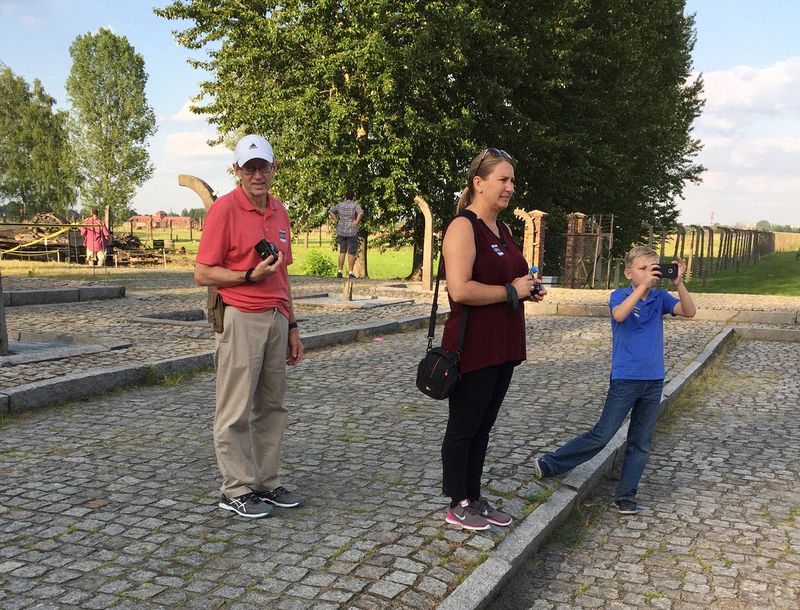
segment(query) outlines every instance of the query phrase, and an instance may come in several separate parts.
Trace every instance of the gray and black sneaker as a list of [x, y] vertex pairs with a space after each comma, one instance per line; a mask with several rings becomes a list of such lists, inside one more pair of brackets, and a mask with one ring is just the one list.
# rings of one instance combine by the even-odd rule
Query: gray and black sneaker
[[543, 461], [539, 458], [533, 459], [533, 473], [535, 478], [539, 480], [548, 477], [552, 474], [548, 465]]
[[261, 501], [285, 508], [292, 508], [304, 505], [304, 498], [295, 493], [291, 492], [282, 486], [270, 490], [260, 491], [254, 489], [254, 493]]
[[477, 510], [480, 515], [487, 521], [492, 524], [504, 527], [510, 525], [513, 520], [512, 516], [492, 506], [485, 497], [480, 497], [479, 499], [470, 503], [471, 507]]
[[491, 525], [489, 521], [480, 514], [480, 510], [473, 505], [464, 501], [466, 504], [459, 503], [454, 507], [448, 507], [446, 511], [445, 521], [448, 523], [458, 525], [464, 529], [476, 531], [491, 529]]
[[218, 504], [220, 508], [234, 512], [243, 517], [250, 518], [258, 518], [267, 517], [272, 513], [273, 508], [264, 502], [255, 494], [251, 492], [233, 498], [229, 498], [223, 494]]
[[614, 502], [616, 506], [619, 514], [626, 515], [633, 515], [638, 513], [638, 509], [637, 505], [634, 501], [622, 499]]

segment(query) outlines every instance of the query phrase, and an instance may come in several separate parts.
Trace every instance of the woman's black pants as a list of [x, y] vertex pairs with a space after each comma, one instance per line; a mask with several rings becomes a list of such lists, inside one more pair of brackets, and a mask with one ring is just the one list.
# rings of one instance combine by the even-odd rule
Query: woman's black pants
[[508, 363], [487, 367], [463, 375], [449, 401], [449, 418], [442, 446], [443, 480], [443, 493], [456, 502], [466, 499], [473, 501], [480, 497], [481, 478], [490, 434], [513, 374], [514, 363]]

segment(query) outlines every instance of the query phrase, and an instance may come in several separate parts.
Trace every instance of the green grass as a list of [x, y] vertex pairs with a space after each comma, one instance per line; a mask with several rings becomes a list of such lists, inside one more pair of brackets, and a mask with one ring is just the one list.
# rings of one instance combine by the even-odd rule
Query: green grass
[[[413, 250], [410, 246], [394, 250], [387, 250], [382, 252], [377, 248], [370, 247], [368, 251], [369, 278], [383, 280], [400, 279], [409, 275], [411, 271]], [[304, 275], [303, 266], [310, 251], [314, 250], [326, 257], [336, 265], [338, 261], [338, 247], [334, 248], [329, 236], [324, 234], [320, 239], [316, 232], [312, 232], [306, 241], [304, 233], [297, 235], [297, 239], [293, 240], [292, 249], [294, 263], [289, 269], [289, 273], [295, 275]], [[195, 230], [192, 235], [193, 240], [189, 240], [189, 231], [175, 229], [172, 234], [175, 248], [185, 247], [188, 255], [196, 254], [200, 232]], [[133, 231], [135, 235], [148, 247], [153, 243], [149, 231]], [[170, 231], [167, 229], [154, 229], [152, 239], [170, 239]], [[123, 230], [120, 235], [128, 232]]]
[[761, 258], [757, 263], [740, 267], [739, 271], [733, 270], [722, 271], [708, 277], [704, 288], [701, 284], [701, 280], [697, 277], [687, 284], [687, 288], [692, 292], [697, 293], [754, 294], [761, 295], [800, 296], [800, 260], [796, 256], [796, 252], [779, 252]]
[[[368, 253], [368, 272], [371, 279], [391, 280], [405, 278], [411, 273], [413, 252], [411, 246], [381, 252], [378, 248], [369, 248]], [[338, 250], [334, 251], [330, 246], [324, 246], [311, 245], [307, 248], [303, 243], [292, 243], [293, 264], [289, 268], [289, 273], [295, 275], [305, 275], [303, 266], [308, 256], [309, 252], [313, 250], [328, 258], [336, 265], [338, 261]]]
[[[83, 265], [38, 261], [16, 260], [1, 260], [0, 267], [4, 276], [59, 277], [70, 277], [75, 279], [90, 280], [96, 279], [96, 275], [114, 274], [114, 267], [107, 267], [102, 269], [92, 270]], [[376, 248], [371, 248], [368, 253], [369, 275], [371, 279], [389, 280], [406, 278], [410, 273], [412, 265], [412, 247], [405, 247], [395, 250], [388, 250], [381, 252]], [[307, 248], [303, 243], [294, 243], [292, 247], [294, 263], [288, 268], [291, 275], [305, 275], [303, 265], [311, 250], [315, 250], [327, 257], [336, 265], [338, 258], [338, 252], [332, 250], [330, 246], [311, 246]], [[188, 270], [192, 268], [196, 249], [196, 244], [193, 252], [188, 243], [182, 242], [175, 246], [186, 245], [188, 253], [186, 257], [173, 257], [167, 268]]]

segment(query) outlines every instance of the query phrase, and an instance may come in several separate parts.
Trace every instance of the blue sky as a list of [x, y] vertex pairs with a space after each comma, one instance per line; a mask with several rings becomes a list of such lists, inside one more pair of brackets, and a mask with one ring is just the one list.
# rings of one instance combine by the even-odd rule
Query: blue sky
[[[679, 202], [682, 222], [706, 224], [712, 220], [728, 225], [765, 219], [774, 223], [800, 225], [800, 39], [800, 0], [687, 0], [687, 13], [696, 13], [698, 38], [694, 56], [695, 69], [704, 77], [706, 105], [693, 133], [706, 144], [699, 161], [708, 168], [702, 184], [687, 186], [684, 201]], [[146, 214], [160, 209], [174, 211], [202, 205], [195, 194], [177, 184], [178, 173], [196, 174], [222, 194], [234, 185], [227, 171], [232, 153], [220, 147], [210, 148], [204, 142], [216, 134], [203, 120], [187, 112], [187, 103], [198, 92], [203, 75], [186, 65], [188, 57], [201, 58], [201, 52], [189, 51], [176, 45], [170, 32], [182, 25], [156, 17], [151, 9], [168, 3], [133, 0], [0, 0], [0, 60], [29, 82], [38, 77], [60, 107], [67, 108], [64, 84], [72, 63], [67, 49], [76, 36], [105, 27], [127, 38], [144, 58], [148, 75], [147, 96], [158, 117], [158, 133], [150, 141], [151, 158], [156, 168], [154, 176], [137, 192], [133, 207]]]

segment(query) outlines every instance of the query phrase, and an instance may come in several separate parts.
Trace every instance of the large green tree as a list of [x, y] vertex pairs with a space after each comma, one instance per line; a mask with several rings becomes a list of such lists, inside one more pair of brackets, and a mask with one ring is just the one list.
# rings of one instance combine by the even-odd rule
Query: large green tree
[[69, 50], [73, 63], [65, 86], [72, 107], [71, 136], [83, 182], [81, 198], [84, 209], [110, 207], [115, 219], [127, 218], [131, 201], [137, 187], [144, 183], [153, 173], [145, 141], [156, 132], [155, 115], [145, 96], [146, 75], [143, 57], [136, 52], [125, 36], [119, 36], [106, 29], [100, 29], [97, 34], [88, 33], [75, 39]]
[[283, 166], [277, 177], [275, 191], [290, 203], [290, 215], [308, 228], [324, 221], [327, 208], [347, 187], [353, 187], [366, 211], [367, 226], [388, 244], [420, 243], [422, 221], [412, 201], [417, 193], [429, 201], [440, 224], [452, 215], [456, 192], [463, 187], [467, 162], [486, 145], [504, 148], [518, 158], [516, 206], [550, 212], [553, 228], [560, 230], [567, 212], [616, 213], [619, 243], [623, 249], [640, 234], [642, 221], [669, 223], [675, 218], [675, 202], [687, 180], [696, 180], [702, 168], [692, 163], [699, 145], [690, 135], [691, 123], [699, 112], [701, 81], [690, 82], [693, 19], [683, 16], [683, 0], [643, 3], [632, 0], [443, 1], [423, 0], [327, 0], [277, 3], [254, 0], [176, 0], [156, 13], [171, 19], [189, 19], [195, 25], [175, 35], [187, 48], [208, 50], [207, 60], [195, 62], [213, 75], [202, 86], [196, 110], [206, 114], [227, 137], [254, 130], [272, 138]]
[[421, 2], [401, 0], [291, 2], [285, 3], [198, 0], [174, 3], [156, 12], [162, 17], [191, 19], [198, 25], [176, 35], [180, 43], [190, 48], [209, 47], [209, 60], [196, 63], [215, 77], [201, 85], [204, 102], [197, 105], [224, 134], [265, 133], [275, 144], [281, 166], [275, 185], [276, 193], [289, 202], [293, 219], [310, 228], [327, 221], [327, 209], [349, 189], [354, 190], [366, 212], [364, 225], [389, 244], [412, 241], [419, 219], [413, 201], [415, 195], [423, 195], [442, 217], [450, 215], [465, 159], [472, 155], [474, 118], [465, 105], [471, 100], [464, 90], [466, 78], [454, 78], [468, 68], [463, 48], [490, 34], [491, 26], [463, 2]]
[[53, 212], [65, 218], [77, 199], [78, 179], [73, 152], [68, 142], [67, 113], [54, 109], [55, 100], [45, 92], [40, 81], [35, 79], [32, 87], [21, 77], [17, 76], [7, 67], [0, 65], [0, 200], [6, 201], [6, 212], [25, 219], [42, 212]]
[[686, 183], [698, 181], [703, 168], [694, 161], [701, 145], [691, 134], [692, 123], [702, 108], [702, 79], [691, 79], [691, 53], [695, 41], [693, 17], [684, 15], [684, 0], [663, 0], [651, 3], [632, 0], [593, 0], [582, 7], [575, 29], [575, 42], [568, 61], [571, 77], [564, 90], [559, 124], [561, 151], [575, 162], [577, 171], [572, 171], [570, 196], [553, 202], [553, 212], [614, 213], [618, 254], [643, 234], [643, 222], [673, 226], [678, 214], [676, 203]]
[[676, 200], [681, 196], [686, 183], [699, 181], [703, 168], [694, 161], [701, 145], [691, 134], [692, 124], [702, 108], [702, 78], [692, 78], [691, 53], [695, 42], [693, 17], [684, 15], [684, 0], [665, 0], [653, 3], [630, 0], [544, 0], [534, 3], [498, 2], [485, 5], [485, 14], [502, 25], [509, 55], [513, 60], [500, 112], [489, 107], [480, 124], [492, 125], [498, 141], [506, 143], [519, 162], [516, 204], [529, 209], [537, 208], [549, 212], [548, 261], [552, 264], [563, 252], [563, 233], [568, 212], [615, 215], [615, 250], [620, 254], [643, 234], [643, 222], [672, 226], [677, 218]]

